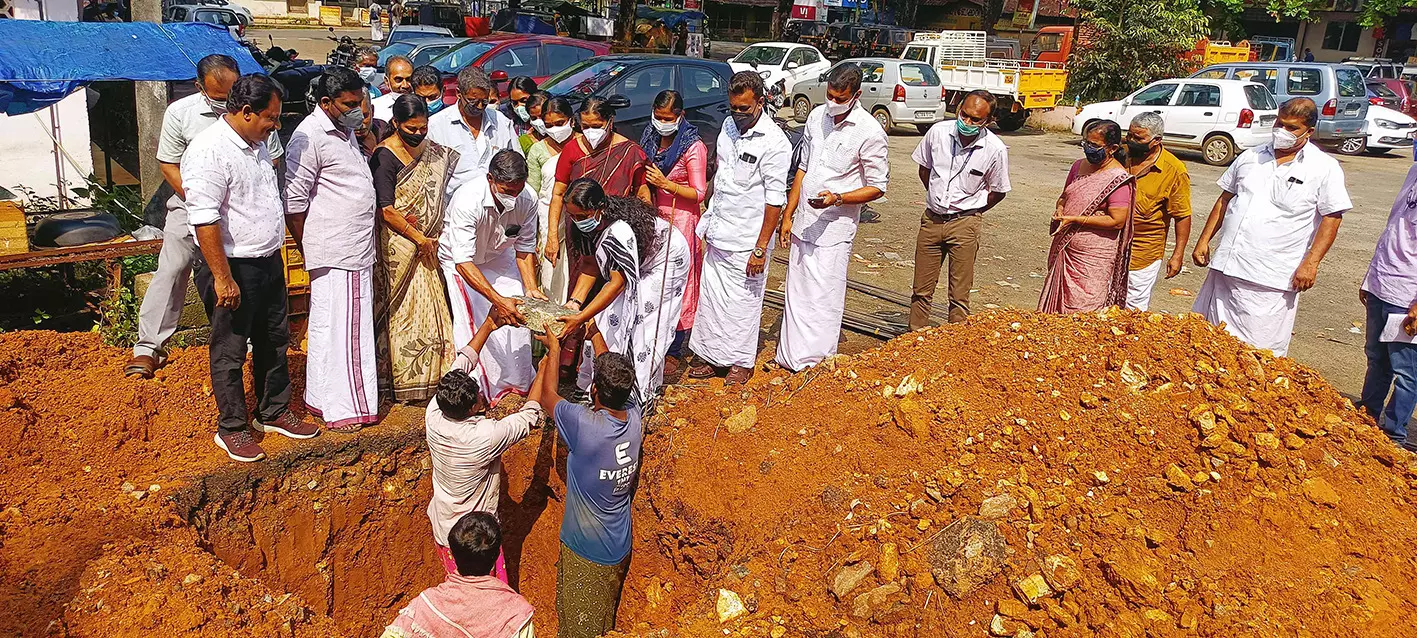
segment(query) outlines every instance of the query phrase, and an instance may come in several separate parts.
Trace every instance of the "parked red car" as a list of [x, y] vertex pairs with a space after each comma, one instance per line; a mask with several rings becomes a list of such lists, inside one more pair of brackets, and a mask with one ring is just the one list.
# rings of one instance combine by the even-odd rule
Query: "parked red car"
[[445, 101], [451, 104], [457, 100], [456, 73], [467, 66], [474, 65], [488, 71], [498, 88], [511, 77], [530, 76], [539, 83], [567, 68], [589, 58], [609, 54], [609, 44], [555, 36], [499, 32], [467, 41], [449, 50], [429, 63], [444, 74], [444, 89]]
[[1366, 83], [1371, 84], [1377, 83], [1384, 86], [1398, 97], [1398, 106], [1387, 106], [1417, 119], [1417, 90], [1411, 80], [1391, 78], [1375, 78], [1369, 77]]

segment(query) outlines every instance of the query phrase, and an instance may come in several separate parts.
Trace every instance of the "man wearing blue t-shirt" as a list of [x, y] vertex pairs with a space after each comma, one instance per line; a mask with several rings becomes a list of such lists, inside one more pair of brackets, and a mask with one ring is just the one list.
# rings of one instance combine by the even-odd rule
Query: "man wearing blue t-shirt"
[[636, 486], [643, 434], [640, 409], [629, 401], [637, 380], [632, 359], [610, 351], [592, 322], [585, 327], [594, 347], [593, 379], [590, 387], [591, 407], [563, 400], [557, 393], [559, 382], [560, 342], [554, 335], [537, 336], [549, 351], [541, 361], [538, 374], [545, 375], [539, 396], [531, 397], [552, 412], [557, 429], [569, 452], [566, 472], [567, 494], [560, 539], [562, 544], [557, 570], [557, 609], [560, 638], [591, 638], [612, 631], [631, 552], [631, 502]]

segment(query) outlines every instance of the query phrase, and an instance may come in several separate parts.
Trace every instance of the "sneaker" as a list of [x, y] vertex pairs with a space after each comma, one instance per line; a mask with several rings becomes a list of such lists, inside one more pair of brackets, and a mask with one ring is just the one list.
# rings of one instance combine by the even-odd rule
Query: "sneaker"
[[752, 377], [754, 373], [752, 369], [734, 365], [725, 377], [725, 385], [735, 385], [746, 384]]
[[266, 455], [263, 450], [252, 438], [251, 434], [247, 430], [227, 433], [219, 432], [213, 437], [216, 445], [226, 452], [231, 459], [241, 462], [256, 462], [264, 459]]
[[253, 420], [252, 427], [259, 432], [274, 432], [293, 439], [308, 439], [317, 436], [320, 432], [319, 427], [313, 423], [299, 419], [291, 412], [287, 410], [272, 422], [263, 422], [258, 418]]

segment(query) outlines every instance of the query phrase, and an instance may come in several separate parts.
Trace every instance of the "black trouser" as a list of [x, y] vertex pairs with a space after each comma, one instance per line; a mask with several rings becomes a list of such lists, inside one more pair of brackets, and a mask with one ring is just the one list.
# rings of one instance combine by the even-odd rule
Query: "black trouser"
[[231, 274], [240, 291], [240, 303], [235, 310], [217, 307], [213, 275], [204, 260], [199, 260], [194, 272], [196, 283], [209, 317], [212, 329], [209, 346], [212, 387], [219, 411], [219, 431], [223, 433], [243, 431], [249, 427], [243, 380], [243, 369], [249, 340], [252, 352], [253, 376], [258, 418], [264, 422], [274, 421], [287, 410], [291, 395], [290, 379], [286, 353], [289, 341], [284, 266], [279, 254], [258, 258], [228, 258]]

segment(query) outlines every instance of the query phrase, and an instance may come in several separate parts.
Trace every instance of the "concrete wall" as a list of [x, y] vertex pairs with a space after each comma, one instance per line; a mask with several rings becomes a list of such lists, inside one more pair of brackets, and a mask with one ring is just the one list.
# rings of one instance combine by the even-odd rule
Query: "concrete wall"
[[1323, 49], [1324, 36], [1330, 22], [1356, 22], [1356, 14], [1337, 14], [1323, 18], [1319, 22], [1301, 24], [1299, 28], [1298, 49], [1300, 56], [1305, 48], [1311, 48], [1317, 62], [1340, 62], [1347, 57], [1373, 57], [1376, 43], [1372, 29], [1363, 29], [1359, 37], [1356, 51], [1343, 51]]
[[321, 3], [317, 0], [310, 0], [307, 4], [307, 11], [303, 14], [289, 12], [287, 3], [283, 0], [234, 0], [239, 4], [250, 10], [254, 18], [277, 18], [303, 20], [319, 20]]
[[[16, 116], [0, 115], [0, 184], [8, 188], [22, 185], [34, 190], [38, 196], [51, 197], [58, 193], [60, 180], [66, 181], [69, 187], [84, 186], [86, 177], [93, 172], [86, 94], [80, 89], [55, 105], [32, 114]], [[78, 2], [74, 0], [16, 0], [15, 13], [17, 19], [40, 19], [42, 12], [45, 19], [59, 21], [77, 21], [79, 14]], [[59, 155], [60, 169], [56, 170], [56, 156], [59, 150], [49, 134], [55, 134], [69, 157]], [[57, 115], [58, 131], [52, 129], [51, 112]]]

